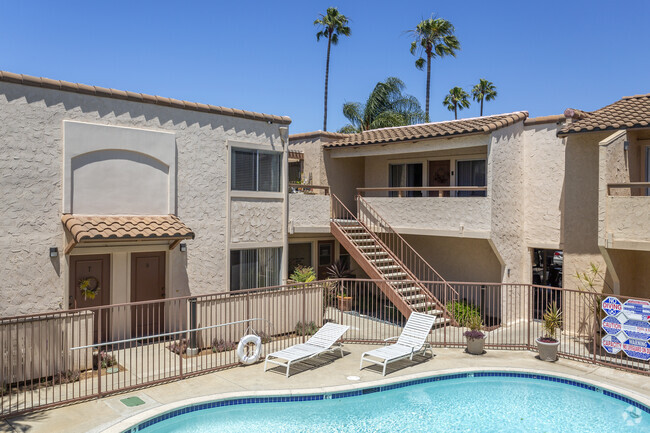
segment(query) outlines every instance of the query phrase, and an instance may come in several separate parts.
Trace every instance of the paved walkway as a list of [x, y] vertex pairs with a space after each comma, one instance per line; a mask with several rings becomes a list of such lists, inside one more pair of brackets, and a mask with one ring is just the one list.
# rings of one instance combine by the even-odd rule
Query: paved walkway
[[[435, 358], [419, 358], [412, 362], [407, 360], [390, 365], [386, 378], [382, 377], [379, 368], [374, 366], [359, 371], [360, 353], [378, 347], [351, 344], [345, 346], [346, 355], [341, 359], [334, 355], [325, 355], [320, 358], [292, 367], [292, 376], [287, 379], [282, 368], [277, 368], [264, 373], [262, 362], [252, 366], [240, 367], [104, 398], [16, 417], [0, 423], [0, 431], [40, 433], [60, 431], [70, 433], [81, 432], [120, 431], [138, 417], [143, 418], [150, 416], [152, 410], [162, 410], [189, 399], [205, 398], [215, 399], [228, 396], [260, 394], [277, 394], [291, 392], [314, 392], [333, 391], [356, 386], [368, 386], [409, 379], [414, 377], [453, 372], [465, 369], [523, 369], [534, 372], [565, 375], [623, 392], [650, 405], [650, 377], [563, 359], [555, 363], [548, 363], [538, 360], [535, 353], [527, 351], [490, 350], [482, 356], [469, 355], [460, 349], [434, 349]], [[119, 401], [132, 396], [140, 397], [146, 404], [129, 408]], [[359, 381], [349, 380], [347, 376], [359, 376]]]

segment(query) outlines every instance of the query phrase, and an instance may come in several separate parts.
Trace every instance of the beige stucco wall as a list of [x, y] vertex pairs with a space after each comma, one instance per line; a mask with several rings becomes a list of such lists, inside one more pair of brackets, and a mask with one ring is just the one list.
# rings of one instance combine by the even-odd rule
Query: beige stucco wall
[[607, 246], [619, 247], [632, 246], [633, 243], [635, 248], [650, 250], [650, 198], [643, 196], [612, 196], [605, 199], [607, 214], [607, 222], [606, 237], [604, 241]]
[[289, 151], [301, 151], [304, 157], [302, 179], [307, 182], [311, 177], [311, 184], [318, 185], [328, 185], [327, 177], [324, 164], [322, 143], [325, 143], [319, 137], [299, 140], [290, 140], [289, 145]]
[[565, 145], [564, 140], [556, 136], [557, 127], [555, 123], [525, 126], [523, 134], [524, 138], [524, 231], [526, 244], [530, 247], [554, 249], [562, 249], [562, 239], [561, 234], [565, 176], [564, 166], [565, 158]]
[[232, 243], [249, 242], [283, 242], [282, 216], [283, 210], [283, 201], [275, 199], [232, 198], [230, 222]]
[[[592, 263], [598, 266], [606, 276], [607, 280], [611, 283], [611, 277], [598, 245], [599, 156], [599, 148], [598, 143], [612, 134], [608, 132], [604, 133], [570, 134], [566, 139], [565, 166], [566, 177], [563, 222], [564, 243], [563, 284], [565, 288], [576, 289], [580, 288], [580, 283], [575, 276], [577, 272], [583, 272], [588, 271]], [[599, 282], [596, 290], [603, 291], [603, 283]]]
[[396, 230], [401, 233], [446, 236], [452, 236], [488, 238], [490, 234], [491, 222], [490, 202], [488, 197], [367, 197], [366, 201]]
[[[187, 259], [187, 277], [180, 272], [172, 272], [174, 283], [187, 284], [192, 293], [206, 293], [226, 289], [227, 262], [226, 235], [227, 201], [227, 142], [231, 140], [265, 146], [281, 146], [277, 125], [237, 118], [47, 89], [0, 82], [0, 145], [3, 150], [0, 156], [0, 185], [3, 195], [0, 224], [0, 316], [4, 316], [66, 308], [68, 303], [67, 260], [64, 254], [64, 234], [61, 222], [62, 202], [63, 120], [73, 120], [170, 132], [175, 134], [177, 171], [176, 200], [178, 215], [196, 234], [196, 240], [188, 242], [186, 259], [175, 256], [172, 266], [184, 266]], [[59, 247], [59, 258], [49, 259], [49, 247]]]
[[330, 217], [330, 196], [318, 194], [293, 193], [289, 195], [289, 231], [297, 233], [304, 232], [324, 232], [329, 233]]
[[619, 249], [606, 249], [616, 273], [620, 287], [620, 294], [626, 296], [646, 298], [650, 298], [650, 251], [638, 251]]

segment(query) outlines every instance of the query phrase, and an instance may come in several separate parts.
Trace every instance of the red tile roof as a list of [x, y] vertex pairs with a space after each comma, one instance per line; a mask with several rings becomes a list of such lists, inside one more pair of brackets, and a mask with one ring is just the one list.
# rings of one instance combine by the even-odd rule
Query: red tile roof
[[194, 234], [176, 215], [152, 216], [84, 216], [64, 214], [61, 221], [77, 243], [90, 240], [123, 240], [146, 239], [194, 239]]
[[559, 136], [565, 136], [573, 133], [588, 132], [637, 128], [646, 128], [650, 126], [650, 94], [625, 97], [614, 103], [592, 112], [586, 112], [570, 108], [565, 111], [565, 117], [570, 120], [558, 133]]
[[448, 121], [370, 130], [355, 134], [341, 134], [345, 136], [323, 145], [325, 147], [342, 147], [407, 141], [475, 134], [482, 134], [489, 133], [501, 128], [512, 125], [527, 118], [529, 113], [523, 111], [512, 113]]

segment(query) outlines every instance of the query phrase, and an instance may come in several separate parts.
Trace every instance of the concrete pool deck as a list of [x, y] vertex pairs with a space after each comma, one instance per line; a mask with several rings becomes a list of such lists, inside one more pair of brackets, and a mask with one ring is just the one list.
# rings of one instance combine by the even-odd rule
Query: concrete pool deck
[[[286, 379], [284, 368], [278, 367], [263, 373], [263, 363], [233, 368], [164, 384], [57, 408], [14, 417], [0, 422], [0, 431], [35, 433], [61, 431], [72, 433], [109, 431], [119, 432], [133, 424], [153, 416], [154, 412], [160, 412], [195, 402], [248, 395], [280, 395], [284, 394], [333, 392], [358, 387], [364, 387], [400, 381], [437, 374], [451, 373], [466, 370], [523, 370], [531, 372], [565, 376], [604, 387], [625, 394], [650, 406], [650, 377], [600, 366], [563, 359], [551, 364], [536, 359], [536, 352], [524, 351], [488, 350], [483, 356], [472, 356], [457, 348], [446, 349], [434, 348], [434, 359], [418, 357], [412, 362], [407, 360], [389, 365], [386, 376], [382, 378], [380, 366], [371, 366], [359, 372], [359, 361], [362, 352], [378, 347], [374, 345], [347, 344], [344, 348], [345, 355], [343, 359], [335, 355], [326, 355], [292, 367], [292, 376]], [[138, 397], [145, 403], [138, 406], [128, 407], [120, 401], [129, 397]], [[347, 376], [358, 376], [360, 380], [349, 380]]]

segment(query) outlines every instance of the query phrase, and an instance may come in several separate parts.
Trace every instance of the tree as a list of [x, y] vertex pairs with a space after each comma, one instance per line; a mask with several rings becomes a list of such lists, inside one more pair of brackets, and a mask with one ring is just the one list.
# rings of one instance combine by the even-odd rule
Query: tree
[[[429, 110], [430, 92], [431, 60], [436, 57], [443, 57], [449, 55], [455, 57], [457, 50], [460, 50], [460, 44], [454, 34], [455, 30], [454, 26], [446, 20], [441, 18], [432, 17], [419, 23], [414, 30], [409, 31], [414, 35], [415, 39], [411, 44], [410, 51], [414, 56], [419, 51], [421, 55], [416, 61], [415, 64], [418, 69], [423, 70], [426, 61], [426, 70], [427, 74], [426, 83], [426, 92], [425, 115], [428, 122], [429, 116]], [[426, 56], [426, 60], [422, 55]]]
[[445, 97], [443, 101], [443, 105], [450, 111], [454, 111], [455, 115], [455, 119], [458, 119], [457, 114], [459, 109], [469, 108], [470, 104], [469, 99], [469, 94], [459, 87], [455, 87], [449, 90], [449, 94]]
[[314, 25], [322, 27], [316, 35], [318, 42], [322, 38], [327, 38], [328, 44], [327, 49], [325, 83], [324, 100], [324, 119], [323, 130], [327, 131], [327, 113], [328, 91], [328, 83], [331, 45], [338, 45], [339, 35], [350, 36], [350, 28], [347, 26], [349, 19], [340, 13], [337, 8], [329, 7], [326, 15], [320, 14], [321, 18], [314, 21]]
[[356, 133], [372, 129], [388, 127], [409, 125], [415, 123], [421, 123], [424, 119], [424, 115], [416, 98], [402, 93], [405, 87], [404, 83], [396, 77], [389, 77], [383, 82], [378, 82], [364, 104], [357, 102], [346, 102], [343, 106], [343, 114], [351, 122], [338, 131], [345, 133]]
[[496, 88], [493, 83], [485, 79], [480, 79], [478, 84], [473, 87], [472, 92], [472, 96], [475, 101], [480, 102], [480, 116], [483, 116], [483, 101], [489, 101], [494, 100], [497, 96], [497, 92]]

